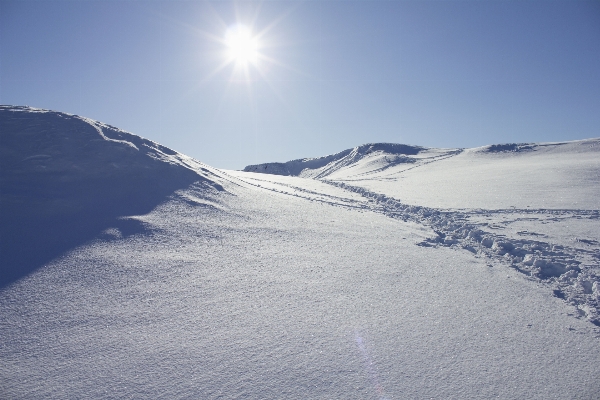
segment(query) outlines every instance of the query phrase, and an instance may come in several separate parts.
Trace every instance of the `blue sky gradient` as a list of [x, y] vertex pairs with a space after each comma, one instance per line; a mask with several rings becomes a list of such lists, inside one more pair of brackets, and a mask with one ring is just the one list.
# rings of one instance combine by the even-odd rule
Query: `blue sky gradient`
[[[368, 142], [392, 142], [438, 147], [473, 147], [492, 143], [572, 140], [600, 136], [600, 3], [596, 1], [273, 1], [258, 2], [146, 1], [1, 1], [0, 6], [0, 103], [58, 110], [97, 119], [158, 142], [219, 168], [240, 169], [249, 164], [325, 155]], [[260, 35], [262, 59], [245, 74], [236, 73], [234, 64], [225, 65], [223, 38], [228, 28], [238, 23], [244, 24]]]

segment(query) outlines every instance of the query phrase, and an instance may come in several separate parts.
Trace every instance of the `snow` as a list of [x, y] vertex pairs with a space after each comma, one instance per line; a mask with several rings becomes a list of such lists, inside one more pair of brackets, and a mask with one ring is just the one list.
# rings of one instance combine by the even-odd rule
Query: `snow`
[[3, 262], [0, 268], [0, 285], [4, 285], [21, 277], [73, 247], [92, 239], [101, 231], [110, 227], [118, 217], [149, 212], [168, 197], [175, 190], [186, 187], [199, 180], [207, 184], [217, 184], [212, 181], [222, 173], [192, 159], [153, 142], [104, 124], [77, 116], [23, 107], [0, 106], [0, 119], [1, 144], [0, 153], [0, 184], [2, 188], [2, 206], [0, 210], [0, 247]]
[[[425, 149], [406, 145], [408, 149], [420, 150], [417, 155], [405, 150], [400, 152], [387, 149], [370, 149], [375, 145], [367, 145], [348, 150], [345, 157], [315, 169], [308, 165], [294, 175], [344, 182], [401, 199], [403, 203], [438, 208], [477, 208], [500, 209], [513, 207], [518, 208], [572, 208], [592, 210], [600, 208], [600, 138], [569, 142], [520, 145], [489, 146], [472, 149]], [[264, 172], [264, 167], [271, 164], [247, 167], [244, 171]]]
[[[116, 213], [105, 214], [91, 234], [62, 248], [60, 254], [45, 260], [0, 288], [0, 392], [6, 398], [355, 398], [359, 399], [452, 398], [595, 398], [599, 390], [600, 329], [592, 323], [598, 298], [598, 210], [591, 207], [533, 208], [495, 208], [497, 200], [477, 192], [478, 207], [410, 203], [394, 194], [404, 175], [424, 170], [424, 178], [433, 181], [435, 163], [465, 168], [467, 162], [496, 164], [495, 176], [506, 174], [500, 167], [521, 156], [520, 166], [570, 159], [565, 165], [590, 173], [593, 159], [580, 144], [537, 146], [526, 153], [422, 149], [415, 155], [386, 153], [386, 148], [363, 154], [319, 179], [217, 170], [150, 142], [121, 131], [118, 136], [103, 124], [73, 116], [59, 130], [73, 140], [81, 140], [80, 147], [43, 144], [44, 130], [35, 128], [67, 115], [26, 109], [1, 109], [2, 151], [40, 164], [15, 170], [27, 176], [41, 174], [40, 165], [57, 170], [59, 157], [82, 166], [84, 178], [105, 173], [106, 156], [130, 149], [121, 163], [132, 162], [159, 172], [167, 164], [178, 181], [142, 207], [120, 207]], [[5, 144], [7, 112], [28, 115], [27, 143]], [[141, 175], [129, 166], [96, 182], [109, 192], [115, 175], [133, 184]], [[558, 276], [538, 277], [544, 265], [560, 261], [564, 267], [577, 266]], [[2, 204], [14, 194], [5, 190], [11, 177], [2, 166]], [[92, 215], [95, 209], [72, 195], [62, 197], [88, 207], [80, 217]], [[35, 214], [27, 223], [44, 227], [48, 216]], [[22, 214], [31, 213], [32, 200], [12, 208]], [[385, 167], [392, 156], [417, 160]], [[98, 126], [107, 138], [135, 144], [137, 151], [127, 144], [105, 140], [93, 128]], [[101, 146], [115, 146], [102, 157], [91, 159]], [[373, 187], [385, 173], [398, 179]], [[147, 180], [133, 186], [145, 190], [157, 181]], [[2, 251], [3, 269], [15, 266]], [[524, 246], [538, 246], [517, 261]], [[16, 244], [33, 251], [25, 238]], [[93, 153], [82, 152], [86, 145], [97, 146]], [[62, 169], [57, 175], [80, 179]], [[78, 226], [74, 221], [62, 225], [62, 230]], [[584, 205], [595, 201], [579, 194]], [[580, 183], [562, 180], [561, 187]], [[36, 199], [42, 205], [56, 198]], [[580, 165], [571, 154], [582, 154]], [[47, 213], [62, 213], [49, 206]], [[10, 125], [16, 136], [18, 124]]]

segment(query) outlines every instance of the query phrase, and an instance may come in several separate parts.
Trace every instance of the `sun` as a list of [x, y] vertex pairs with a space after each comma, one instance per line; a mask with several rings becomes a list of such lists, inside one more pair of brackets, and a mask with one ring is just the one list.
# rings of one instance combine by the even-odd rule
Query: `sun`
[[258, 23], [258, 11], [254, 12], [255, 16], [251, 17], [239, 10], [236, 11], [236, 19], [232, 21], [227, 21], [221, 18], [215, 10], [214, 15], [217, 22], [216, 26], [220, 31], [201, 32], [212, 44], [211, 58], [217, 62], [214, 69], [203, 78], [201, 82], [206, 82], [215, 77], [229, 72], [228, 85], [246, 84], [250, 88], [257, 82], [263, 82], [273, 87], [268, 78], [270, 72], [277, 68], [284, 68], [297, 73], [299, 72], [280, 60], [276, 55], [277, 49], [286, 43], [281, 41], [281, 32], [273, 30], [291, 13], [291, 9], [274, 20], [264, 25]]
[[244, 66], [248, 64], [256, 64], [259, 57], [259, 50], [260, 46], [257, 38], [253, 36], [250, 29], [242, 25], [238, 25], [228, 30], [225, 37], [225, 43], [227, 47], [227, 55], [230, 62], [235, 62], [237, 65]]

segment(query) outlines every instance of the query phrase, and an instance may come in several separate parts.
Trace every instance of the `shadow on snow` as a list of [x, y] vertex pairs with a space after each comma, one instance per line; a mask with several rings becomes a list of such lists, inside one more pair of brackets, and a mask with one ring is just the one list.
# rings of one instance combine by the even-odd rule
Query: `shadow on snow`
[[3, 106], [0, 110], [0, 288], [5, 286], [31, 273], [62, 254], [94, 238], [107, 228], [117, 228], [126, 236], [144, 231], [141, 223], [131, 219], [119, 219], [123, 216], [146, 214], [163, 202], [175, 191], [203, 178], [190, 169], [152, 157], [151, 152], [164, 154], [168, 149], [136, 136], [110, 128], [105, 130], [126, 139], [121, 141], [103, 138], [95, 127], [77, 117], [59, 113], [36, 113], [10, 110]]

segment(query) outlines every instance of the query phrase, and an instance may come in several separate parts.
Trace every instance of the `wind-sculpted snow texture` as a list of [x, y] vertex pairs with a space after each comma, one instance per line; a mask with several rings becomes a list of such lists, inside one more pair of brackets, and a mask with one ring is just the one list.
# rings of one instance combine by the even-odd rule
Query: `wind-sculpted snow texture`
[[212, 184], [217, 175], [202, 164], [156, 143], [91, 119], [68, 114], [24, 107], [0, 106], [0, 253], [2, 258], [0, 268], [0, 287], [24, 276], [65, 251], [94, 237], [109, 226], [116, 224], [125, 232], [134, 233], [144, 228], [134, 221], [118, 219], [123, 216], [149, 212], [176, 190], [199, 180]]

